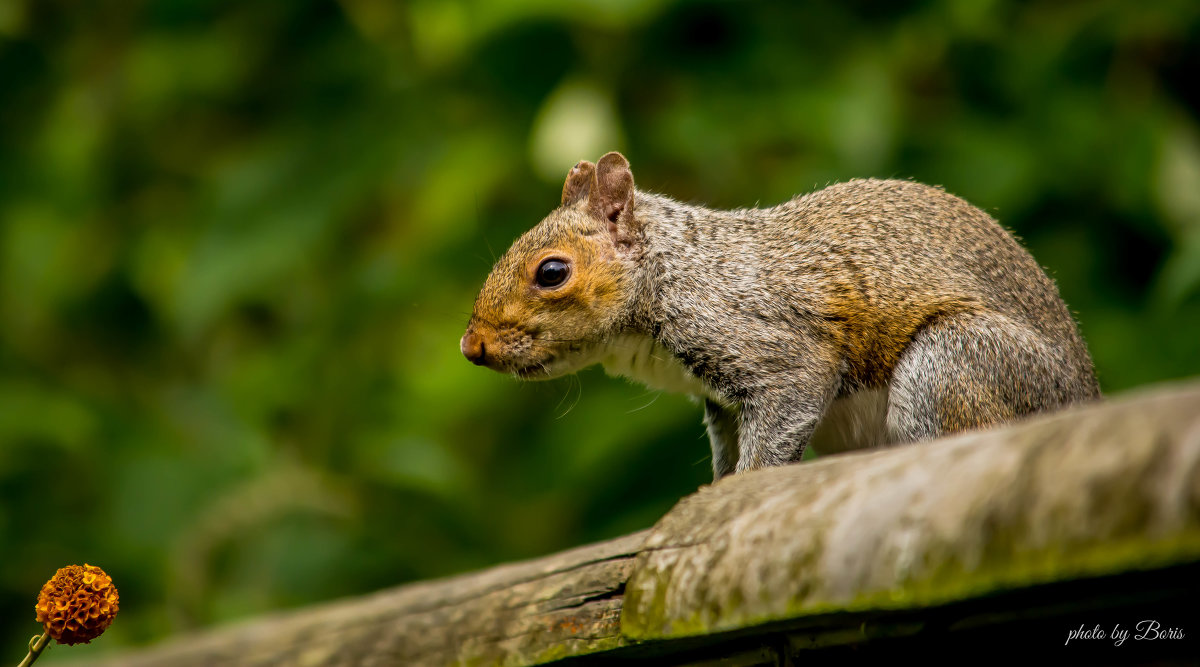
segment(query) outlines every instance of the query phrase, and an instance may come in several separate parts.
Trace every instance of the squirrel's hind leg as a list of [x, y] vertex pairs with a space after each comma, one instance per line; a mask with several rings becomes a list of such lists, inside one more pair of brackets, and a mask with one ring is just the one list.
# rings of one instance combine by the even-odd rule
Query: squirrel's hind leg
[[1064, 356], [1031, 330], [998, 313], [966, 313], [935, 320], [917, 333], [896, 364], [889, 388], [887, 419], [888, 440], [898, 443], [929, 439], [952, 433], [991, 426], [1075, 401], [1071, 388], [1079, 382]]

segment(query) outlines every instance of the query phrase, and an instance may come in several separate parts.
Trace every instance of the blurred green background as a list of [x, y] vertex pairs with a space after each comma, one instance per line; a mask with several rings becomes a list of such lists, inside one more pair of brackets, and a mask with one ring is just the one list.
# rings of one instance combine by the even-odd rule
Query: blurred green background
[[97, 647], [51, 650], [49, 659], [79, 657], [208, 624], [523, 558], [648, 527], [677, 500], [711, 478], [699, 407], [591, 371], [552, 383], [522, 384], [462, 360], [457, 345], [477, 290], [497, 253], [557, 204], [563, 175], [575, 161], [622, 149], [640, 187], [720, 207], [772, 204], [839, 179], [900, 176], [938, 184], [984, 208], [1022, 236], [1076, 311], [1107, 393], [1200, 372], [1200, 2], [894, 2], [700, 3], [665, 0], [505, 1], [88, 2], [0, 0], [0, 610], [3, 660], [18, 661], [35, 630], [33, 605], [39, 587], [60, 565], [87, 562], [105, 567], [121, 589], [121, 616]]

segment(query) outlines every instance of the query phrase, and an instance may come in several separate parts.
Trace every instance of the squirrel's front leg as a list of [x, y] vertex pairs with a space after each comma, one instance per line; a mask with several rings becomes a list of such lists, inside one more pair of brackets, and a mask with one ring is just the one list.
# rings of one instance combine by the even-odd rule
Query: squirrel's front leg
[[837, 391], [837, 379], [835, 373], [814, 373], [781, 374], [760, 385], [757, 390], [747, 395], [742, 406], [742, 416], [738, 443], [740, 452], [736, 467], [737, 473], [799, 461], [817, 425]]
[[738, 434], [739, 415], [736, 407], [728, 407], [710, 399], [705, 399], [705, 421], [711, 445], [714, 482], [734, 472], [739, 459]]

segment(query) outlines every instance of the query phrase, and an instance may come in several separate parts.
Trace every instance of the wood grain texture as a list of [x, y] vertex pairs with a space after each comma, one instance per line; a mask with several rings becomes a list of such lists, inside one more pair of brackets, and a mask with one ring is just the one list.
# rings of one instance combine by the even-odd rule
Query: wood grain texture
[[659, 522], [647, 539], [626, 591], [621, 630], [627, 637], [643, 640], [693, 636], [834, 612], [922, 608], [1040, 584], [1190, 562], [1200, 559], [1200, 387], [1193, 384], [1067, 411], [998, 430], [974, 433], [913, 446], [840, 456], [728, 478], [683, 500]]
[[362, 597], [275, 616], [171, 642], [113, 660], [110, 665], [182, 667], [216, 665], [522, 665], [615, 647], [621, 643], [619, 632], [620, 597], [645, 531], [603, 543], [579, 548], [537, 560], [501, 566], [470, 575], [415, 584]]
[[[927, 443], [839, 456], [727, 478], [681, 501], [652, 530], [538, 559], [245, 622], [118, 656], [108, 665], [533, 665], [569, 658], [573, 664], [605, 664], [626, 658], [648, 664], [767, 665], [840, 646], [890, 656], [886, 642], [903, 638], [916, 656], [926, 649], [920, 639], [932, 626], [981, 628], [1025, 618], [1024, 632], [1048, 631], [1048, 642], [1061, 644], [1060, 627], [1044, 621], [1065, 609], [1120, 609], [1136, 598], [1154, 613], [1192, 609], [1197, 588], [1179, 588], [1200, 570], [1200, 383], [1169, 386], [999, 429]], [[964, 647], [977, 639], [958, 633]]]

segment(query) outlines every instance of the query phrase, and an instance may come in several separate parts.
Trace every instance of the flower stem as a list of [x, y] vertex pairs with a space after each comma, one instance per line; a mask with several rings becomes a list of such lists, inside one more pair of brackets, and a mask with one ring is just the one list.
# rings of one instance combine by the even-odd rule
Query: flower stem
[[45, 632], [40, 635], [32, 637], [29, 643], [29, 652], [22, 662], [17, 667], [27, 667], [33, 664], [45, 649], [50, 641], [50, 636], [48, 632]]

